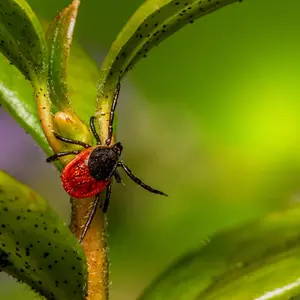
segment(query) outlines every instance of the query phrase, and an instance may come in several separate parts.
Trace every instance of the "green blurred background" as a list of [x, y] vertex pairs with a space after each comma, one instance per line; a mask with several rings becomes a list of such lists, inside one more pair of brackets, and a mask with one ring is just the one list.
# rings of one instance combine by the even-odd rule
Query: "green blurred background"
[[[109, 240], [111, 271], [111, 300], [133, 300], [153, 279], [180, 255], [200, 245], [202, 240], [217, 231], [255, 219], [272, 210], [282, 208], [287, 202], [299, 200], [300, 172], [300, 37], [299, 0], [247, 0], [240, 4], [234, 4], [195, 22], [168, 39], [150, 53], [148, 58], [140, 62], [124, 81], [118, 110], [118, 138], [124, 145], [123, 159], [144, 181], [169, 194], [168, 198], [159, 197], [146, 192], [123, 176], [127, 187], [115, 185], [109, 212]], [[27, 148], [22, 153], [5, 160], [5, 169], [34, 188], [50, 201], [65, 220], [69, 220], [69, 207], [68, 198], [61, 188], [57, 171], [44, 162], [44, 155], [12, 120], [2, 112], [1, 127], [9, 126], [15, 140], [7, 141], [12, 149]], [[143, 0], [86, 0], [81, 3], [75, 37], [100, 64], [116, 35]], [[66, 0], [27, 0], [41, 18], [51, 20], [57, 12], [71, 2]], [[26, 299], [24, 288], [2, 275], [0, 289], [0, 299]], [[26, 288], [29, 300], [33, 296]]]

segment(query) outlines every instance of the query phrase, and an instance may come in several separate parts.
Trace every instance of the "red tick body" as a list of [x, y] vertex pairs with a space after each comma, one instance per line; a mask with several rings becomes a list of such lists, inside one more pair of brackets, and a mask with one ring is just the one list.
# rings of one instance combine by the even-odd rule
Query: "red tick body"
[[88, 163], [91, 152], [98, 146], [95, 147], [91, 147], [85, 150], [80, 153], [71, 161], [66, 166], [63, 170], [61, 175], [61, 179], [63, 187], [68, 194], [72, 197], [77, 198], [85, 198], [90, 197], [96, 195], [106, 188], [110, 180], [98, 180], [92, 176], [89, 170]]

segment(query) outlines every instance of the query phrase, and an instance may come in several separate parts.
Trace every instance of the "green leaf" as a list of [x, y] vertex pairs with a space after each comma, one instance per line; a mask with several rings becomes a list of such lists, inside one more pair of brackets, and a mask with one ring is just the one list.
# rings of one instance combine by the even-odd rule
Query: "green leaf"
[[24, 74], [26, 78], [32, 81], [38, 81], [47, 76], [47, 47], [42, 28], [35, 14], [25, 0], [2, 0], [0, 6], [0, 51]]
[[300, 206], [296, 205], [284, 211], [274, 213], [257, 222], [215, 236], [210, 240], [203, 241], [203, 246], [198, 250], [192, 252], [181, 259], [160, 276], [145, 292], [139, 299], [144, 300], [176, 299], [187, 300], [199, 299], [204, 300], [223, 299], [254, 299], [258, 300], [275, 299], [291, 299], [300, 296], [300, 219]]
[[[90, 132], [87, 126], [78, 116], [70, 104], [67, 81], [67, 70], [74, 29], [78, 12], [78, 8], [80, 4], [80, 0], [74, 0], [71, 5], [61, 11], [50, 24], [47, 30], [47, 40], [50, 53], [49, 54], [49, 68], [48, 85], [50, 92], [50, 100], [59, 111], [54, 116], [54, 130], [61, 135], [75, 140], [79, 140], [89, 144], [92, 142]], [[74, 145], [64, 144], [61, 150], [66, 151], [75, 149]]]
[[198, 18], [239, 0], [146, 0], [134, 14], [122, 30], [113, 44], [102, 66], [101, 70], [99, 88], [99, 97], [98, 106], [102, 105], [103, 99], [111, 98], [111, 94], [115, 89], [118, 82], [126, 73], [130, 69], [143, 57], [147, 56], [148, 52], [167, 37], [174, 33], [185, 25], [192, 22]]
[[46, 33], [49, 51], [49, 85], [51, 96], [51, 100], [58, 108], [63, 109], [69, 105], [69, 101], [67, 83], [66, 76], [67, 78], [67, 68], [69, 55], [72, 42], [73, 33], [76, 21], [78, 9], [80, 2], [81, 1], [75, 0], [72, 4], [60, 12], [50, 24], [47, 30], [47, 35]]
[[71, 51], [69, 64], [68, 71], [68, 86], [69, 90], [68, 92], [70, 101], [72, 106], [81, 119], [85, 121], [88, 125], [91, 116], [94, 115], [96, 102], [97, 90], [95, 87], [98, 79], [99, 79], [99, 71], [97, 63], [86, 53], [82, 47], [75, 43], [74, 42]]
[[4, 56], [0, 54], [0, 104], [4, 106], [15, 119], [34, 139], [44, 150], [48, 154], [52, 153], [50, 147], [47, 142], [41, 127], [38, 115], [32, 87], [30, 84], [15, 67], [11, 65]]
[[[29, 82], [25, 80], [21, 74], [14, 66], [10, 65], [6, 58], [0, 54], [0, 104], [4, 106], [21, 126], [33, 137], [37, 144], [41, 146], [45, 152], [49, 155], [53, 153], [46, 140], [40, 124], [35, 101], [33, 94], [33, 90]], [[68, 77], [69, 91], [69, 95], [72, 105], [82, 119], [88, 123], [89, 117], [94, 113], [96, 97], [96, 93], [95, 84], [99, 75], [97, 65], [78, 45], [74, 44], [72, 48], [70, 59]]]
[[0, 268], [17, 279], [27, 284], [42, 295], [49, 299], [85, 299], [85, 293], [87, 277], [87, 273], [85, 256], [83, 251], [79, 244], [68, 228], [47, 202], [32, 190], [0, 170]]

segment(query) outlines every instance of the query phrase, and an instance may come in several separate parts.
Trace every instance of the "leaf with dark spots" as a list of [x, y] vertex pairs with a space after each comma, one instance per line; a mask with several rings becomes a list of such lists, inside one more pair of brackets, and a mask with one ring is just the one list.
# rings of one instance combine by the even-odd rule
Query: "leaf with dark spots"
[[260, 220], [239, 228], [233, 229], [204, 241], [199, 249], [184, 256], [161, 275], [148, 287], [139, 300], [166, 300], [170, 299], [192, 300], [196, 299], [207, 300], [220, 299], [224, 300], [239, 299], [275, 300], [284, 299], [300, 299], [300, 235], [299, 231], [300, 225], [300, 205], [295, 205], [285, 210], [271, 214]]
[[110, 100], [119, 80], [143, 57], [147, 56], [148, 52], [155, 46], [187, 24], [191, 23], [196, 19], [235, 2], [240, 2], [240, 0], [150, 0], [146, 0], [133, 15], [124, 27], [112, 45], [111, 48], [102, 65], [100, 73], [100, 80], [98, 88], [98, 110], [108, 97]]
[[51, 96], [51, 100], [56, 106], [62, 110], [69, 105], [69, 101], [67, 83], [67, 69], [74, 29], [76, 21], [78, 9], [80, 2], [79, 0], [75, 0], [69, 6], [60, 12], [50, 24], [47, 30], [46, 36], [49, 50], [49, 85]]
[[[40, 124], [32, 88], [30, 84], [15, 67], [12, 66], [2, 54], [0, 54], [0, 103], [14, 118], [34, 139], [37, 144], [41, 146], [44, 151], [49, 155], [53, 154], [53, 151], [46, 140]], [[88, 123], [90, 117], [94, 112], [96, 93], [95, 84], [99, 74], [96, 63], [88, 57], [86, 53], [77, 45], [73, 45], [70, 60], [68, 72], [68, 80], [69, 94], [71, 98], [72, 105], [76, 111], [78, 111], [81, 119]], [[87, 102], [82, 100], [87, 98]]]
[[[0, 181], [3, 188], [0, 204], [0, 218], [1, 222], [0, 231], [0, 268], [18, 280], [27, 284], [40, 294], [48, 299], [85, 299], [87, 275], [86, 259], [83, 251], [79, 244], [68, 228], [47, 202], [36, 193], [13, 178], [1, 171], [0, 172]], [[42, 224], [47, 224], [49, 230], [45, 232]], [[72, 272], [71, 270], [74, 265], [77, 271]], [[70, 270], [66, 277], [66, 273], [61, 270]], [[10, 199], [16, 199], [12, 203]], [[67, 250], [68, 255], [64, 256]], [[67, 284], [63, 283], [68, 279]], [[56, 281], [60, 285], [57, 287]]]
[[47, 74], [47, 47], [42, 28], [35, 14], [25, 0], [2, 0], [0, 10], [0, 51], [22, 72], [25, 77], [33, 82], [36, 82], [42, 80], [46, 80]]

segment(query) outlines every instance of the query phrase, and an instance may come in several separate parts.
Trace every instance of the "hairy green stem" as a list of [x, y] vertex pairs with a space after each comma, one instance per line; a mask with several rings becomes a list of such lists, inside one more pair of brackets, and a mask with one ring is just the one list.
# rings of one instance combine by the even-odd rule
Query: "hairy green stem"
[[[108, 278], [109, 273], [108, 268], [107, 243], [107, 223], [104, 214], [99, 210], [95, 216], [91, 225], [82, 243], [82, 247], [86, 255], [88, 270], [88, 281], [87, 300], [108, 300], [108, 289], [109, 285]], [[57, 125], [54, 120], [56, 120], [51, 112], [51, 104], [47, 87], [40, 85], [35, 88], [38, 111], [44, 133], [49, 143], [54, 151], [58, 152], [62, 151], [63, 144], [54, 137], [53, 132], [57, 130]], [[70, 228], [73, 234], [79, 239], [81, 234], [94, 199], [93, 197], [86, 199], [72, 199], [71, 203], [72, 207], [72, 212]], [[67, 130], [67, 127], [74, 127], [77, 123], [77, 119], [74, 120], [68, 117], [59, 123], [62, 130]], [[61, 163], [65, 165], [74, 157], [68, 156], [61, 159]], [[85, 136], [85, 140], [90, 140], [90, 136]], [[68, 110], [63, 113], [69, 115]], [[65, 122], [66, 129], [63, 126], [63, 121]]]
[[[43, 131], [46, 138], [49, 144], [55, 152], [57, 152], [61, 151], [62, 146], [61, 142], [57, 140], [53, 134], [54, 126], [53, 118], [53, 114], [51, 112], [51, 103], [48, 89], [47, 85], [42, 83], [32, 85], [35, 92], [36, 101], [38, 112], [38, 113]], [[67, 162], [66, 158], [61, 160], [62, 164]]]
[[[109, 271], [107, 243], [107, 221], [106, 217], [100, 209], [99, 209], [96, 214], [86, 235], [82, 243], [82, 247], [87, 257], [88, 275], [88, 291], [87, 300], [107, 300], [109, 292], [109, 279], [108, 281]], [[87, 217], [89, 213], [94, 200], [93, 196], [92, 198], [82, 199], [71, 199], [72, 209], [72, 213], [71, 230], [78, 240], [83, 229]]]

